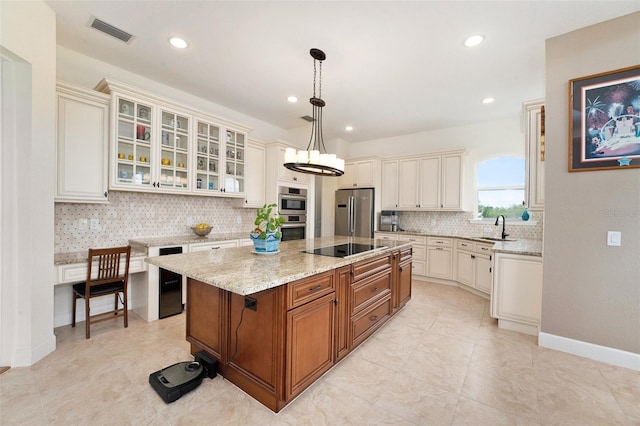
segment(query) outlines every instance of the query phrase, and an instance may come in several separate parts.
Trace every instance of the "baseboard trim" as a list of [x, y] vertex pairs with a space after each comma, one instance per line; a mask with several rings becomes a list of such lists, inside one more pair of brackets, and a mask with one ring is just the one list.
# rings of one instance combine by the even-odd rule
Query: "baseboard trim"
[[27, 367], [34, 364], [52, 352], [56, 350], [56, 337], [53, 333], [43, 342], [34, 348], [32, 348], [16, 351], [11, 367]]
[[640, 371], [640, 354], [624, 351], [617, 349], [598, 345], [551, 334], [540, 332], [538, 335], [538, 345], [542, 347], [548, 348], [595, 360], [637, 371]]

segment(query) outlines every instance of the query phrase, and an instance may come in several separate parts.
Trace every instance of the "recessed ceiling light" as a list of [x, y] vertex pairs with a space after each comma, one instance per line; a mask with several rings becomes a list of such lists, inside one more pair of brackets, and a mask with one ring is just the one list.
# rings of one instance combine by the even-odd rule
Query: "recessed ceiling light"
[[483, 42], [484, 38], [482, 35], [476, 35], [469, 37], [464, 41], [464, 45], [467, 47], [473, 47], [478, 45]]
[[482, 98], [482, 103], [485, 104], [489, 104], [494, 102], [495, 100], [495, 98], [491, 97], [487, 97], [483, 99]]
[[352, 128], [354, 127], [349, 125], [345, 127], [345, 131], [350, 132], [351, 130], [352, 132], [354, 128]]
[[187, 42], [184, 40], [178, 37], [171, 37], [169, 40], [170, 44], [175, 47], [181, 49], [183, 49], [187, 47]]
[[298, 100], [299, 99], [295, 96], [289, 96], [288, 98], [287, 96], [287, 101], [291, 103], [296, 103]]

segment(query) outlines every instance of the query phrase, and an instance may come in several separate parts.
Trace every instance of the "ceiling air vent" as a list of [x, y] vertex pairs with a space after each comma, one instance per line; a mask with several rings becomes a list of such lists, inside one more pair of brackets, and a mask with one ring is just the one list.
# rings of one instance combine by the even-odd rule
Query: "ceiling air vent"
[[300, 118], [308, 122], [312, 122], [315, 121], [314, 118], [308, 115], [307, 115], [300, 117]]
[[133, 35], [126, 32], [107, 23], [96, 18], [94, 18], [90, 26], [104, 33], [120, 40], [127, 43], [133, 38]]

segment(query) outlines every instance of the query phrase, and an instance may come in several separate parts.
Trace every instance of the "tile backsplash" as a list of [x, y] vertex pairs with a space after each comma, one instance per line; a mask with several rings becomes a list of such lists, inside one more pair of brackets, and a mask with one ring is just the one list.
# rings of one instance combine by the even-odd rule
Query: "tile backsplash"
[[[489, 223], [471, 223], [470, 219], [474, 218], [474, 212], [399, 212], [399, 227], [408, 231], [417, 231], [436, 234], [454, 235], [500, 237], [502, 229], [502, 220], [499, 226], [495, 226], [493, 220]], [[543, 212], [530, 212], [530, 222], [526, 225], [522, 222], [515, 224], [507, 222], [506, 229], [511, 239], [530, 239], [541, 240], [543, 233]], [[484, 232], [485, 228], [489, 228], [490, 232]]]
[[[200, 222], [208, 222], [212, 227], [212, 233], [251, 232], [256, 209], [237, 207], [238, 200], [224, 198], [111, 191], [109, 195], [109, 204], [89, 204], [55, 203], [55, 244], [54, 253], [84, 251], [91, 247], [108, 247], [128, 244], [128, 239], [188, 235], [193, 233], [187, 225], [189, 217], [194, 225]], [[79, 219], [87, 219], [89, 229], [79, 230]], [[100, 229], [90, 229], [90, 219], [98, 219]]]

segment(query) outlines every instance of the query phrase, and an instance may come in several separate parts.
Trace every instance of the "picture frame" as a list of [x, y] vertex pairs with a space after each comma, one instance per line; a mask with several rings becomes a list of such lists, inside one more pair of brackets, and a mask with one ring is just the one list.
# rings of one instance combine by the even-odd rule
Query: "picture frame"
[[616, 169], [640, 168], [640, 65], [569, 80], [569, 172]]

